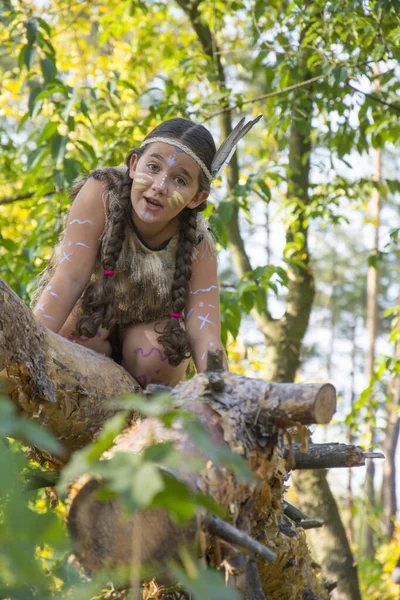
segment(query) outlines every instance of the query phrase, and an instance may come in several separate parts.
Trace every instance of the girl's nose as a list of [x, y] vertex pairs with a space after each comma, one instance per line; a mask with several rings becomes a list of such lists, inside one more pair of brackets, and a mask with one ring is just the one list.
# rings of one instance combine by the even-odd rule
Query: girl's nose
[[166, 174], [162, 172], [158, 174], [158, 177], [154, 178], [154, 182], [153, 187], [158, 190], [163, 192], [166, 188], [167, 184], [167, 176]]

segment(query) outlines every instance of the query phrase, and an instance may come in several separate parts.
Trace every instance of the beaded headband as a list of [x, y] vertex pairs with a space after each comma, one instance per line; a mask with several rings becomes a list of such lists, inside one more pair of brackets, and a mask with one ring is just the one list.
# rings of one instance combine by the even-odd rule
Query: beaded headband
[[245, 118], [241, 119], [232, 131], [224, 141], [216, 153], [213, 160], [210, 171], [205, 164], [196, 154], [196, 153], [178, 139], [160, 136], [148, 137], [141, 143], [141, 148], [154, 142], [162, 142], [177, 147], [194, 160], [198, 165], [210, 183], [217, 178], [224, 167], [230, 160], [240, 139], [245, 136], [256, 123], [261, 119], [262, 115], [260, 115], [245, 125], [244, 124]]

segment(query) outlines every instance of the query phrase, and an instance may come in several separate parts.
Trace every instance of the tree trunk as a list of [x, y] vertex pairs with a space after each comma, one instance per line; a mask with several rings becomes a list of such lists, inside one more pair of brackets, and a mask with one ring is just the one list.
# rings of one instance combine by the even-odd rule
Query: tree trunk
[[324, 576], [329, 580], [338, 581], [338, 586], [335, 592], [335, 600], [361, 600], [358, 581], [357, 569], [347, 540], [345, 531], [340, 518], [336, 517], [338, 511], [336, 503], [328, 484], [325, 471], [302, 471], [297, 473], [294, 479], [294, 485], [301, 503], [301, 509], [310, 516], [324, 522], [326, 526], [316, 531], [311, 530], [308, 535], [311, 539], [313, 548], [317, 551], [318, 560], [323, 557], [323, 568]]
[[[396, 450], [398, 442], [400, 424], [400, 420], [398, 414], [398, 409], [400, 405], [400, 377], [397, 372], [388, 386], [388, 397], [386, 403], [387, 408], [386, 427], [386, 433], [383, 445], [383, 449], [386, 459], [383, 468], [382, 488], [381, 492], [382, 510], [382, 524], [384, 532], [389, 540], [392, 538], [394, 531], [394, 523], [397, 511], [396, 478]], [[395, 343], [395, 360], [400, 360], [400, 334]], [[400, 327], [400, 319], [399, 316], [393, 324], [393, 330]], [[399, 293], [398, 303], [400, 306], [400, 295]]]
[[[367, 280], [367, 319], [368, 341], [368, 350], [366, 358], [366, 378], [369, 385], [374, 373], [375, 349], [378, 321], [378, 302], [379, 280], [378, 264], [370, 264], [368, 269]], [[373, 181], [376, 185], [372, 191], [370, 202], [370, 213], [371, 219], [374, 225], [374, 231], [373, 246], [370, 254], [371, 258], [377, 258], [379, 250], [379, 233], [381, 202], [381, 196], [379, 188], [381, 181], [381, 170], [382, 150], [378, 148], [375, 152], [373, 168]], [[374, 509], [376, 506], [375, 489], [374, 485], [375, 471], [373, 460], [367, 461], [366, 480], [367, 496], [369, 508], [369, 519], [367, 518], [365, 537], [365, 552], [371, 559], [374, 555], [374, 531], [370, 521], [373, 517]], [[372, 397], [370, 400], [368, 410], [369, 433], [371, 449], [375, 446], [375, 411], [373, 404]]]

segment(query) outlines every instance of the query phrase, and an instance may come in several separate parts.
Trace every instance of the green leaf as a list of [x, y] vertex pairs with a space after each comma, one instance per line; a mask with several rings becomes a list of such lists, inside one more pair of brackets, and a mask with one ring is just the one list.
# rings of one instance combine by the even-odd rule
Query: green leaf
[[232, 201], [224, 201], [219, 204], [218, 209], [218, 213], [222, 223], [227, 223], [231, 219], [233, 211], [234, 206]]
[[39, 145], [41, 144], [48, 139], [56, 132], [59, 125], [59, 123], [54, 121], [48, 121], [44, 126], [41, 131], [37, 140], [37, 144]]
[[64, 157], [66, 146], [68, 140], [68, 136], [62, 136], [57, 134], [52, 137], [51, 144], [51, 154], [57, 168], [62, 164]]
[[28, 43], [28, 44], [32, 46], [35, 42], [37, 38], [37, 25], [35, 21], [33, 20], [27, 20], [25, 24], [26, 32]]
[[126, 424], [126, 412], [122, 412], [117, 414], [110, 419], [107, 420], [102, 430], [95, 443], [92, 444], [87, 453], [86, 457], [89, 464], [99, 459], [105, 451], [111, 447], [117, 435], [119, 435], [121, 431]]
[[81, 170], [80, 165], [75, 159], [71, 158], [64, 158], [63, 166], [65, 178], [68, 184], [72, 184], [76, 180], [79, 175]]
[[28, 69], [29, 70], [31, 70], [36, 54], [36, 48], [33, 46], [27, 45], [24, 50], [23, 59], [24, 63]]
[[46, 84], [52, 81], [56, 73], [56, 68], [55, 64], [51, 59], [47, 58], [40, 61], [42, 73]]
[[156, 465], [149, 463], [143, 463], [136, 469], [132, 475], [131, 482], [131, 495], [130, 497], [138, 507], [143, 508], [149, 506], [156, 495], [164, 489], [164, 481]]

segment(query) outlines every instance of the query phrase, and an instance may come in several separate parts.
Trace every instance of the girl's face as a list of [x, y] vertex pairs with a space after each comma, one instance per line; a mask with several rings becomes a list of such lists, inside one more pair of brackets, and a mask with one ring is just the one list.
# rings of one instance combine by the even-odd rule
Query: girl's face
[[138, 159], [136, 155], [132, 156], [130, 164], [130, 176], [133, 180], [131, 198], [133, 210], [139, 220], [148, 223], [156, 222], [160, 224], [173, 220], [185, 207], [194, 208], [203, 202], [208, 196], [209, 192], [199, 192], [199, 182], [200, 168], [192, 158], [176, 147], [162, 142], [156, 142], [149, 145], [142, 156]]

